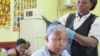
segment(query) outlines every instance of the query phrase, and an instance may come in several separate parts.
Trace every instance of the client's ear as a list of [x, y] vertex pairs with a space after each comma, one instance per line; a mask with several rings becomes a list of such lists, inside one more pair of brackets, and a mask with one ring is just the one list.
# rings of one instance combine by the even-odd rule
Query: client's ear
[[48, 43], [48, 36], [45, 36], [45, 39]]

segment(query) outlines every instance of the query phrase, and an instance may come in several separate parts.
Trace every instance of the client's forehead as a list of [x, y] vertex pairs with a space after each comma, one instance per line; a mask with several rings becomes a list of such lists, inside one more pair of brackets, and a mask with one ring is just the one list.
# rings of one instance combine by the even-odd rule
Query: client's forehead
[[56, 36], [61, 36], [66, 37], [67, 35], [65, 30], [61, 30], [59, 31], [55, 31], [54, 34]]
[[57, 34], [63, 33], [67, 33], [66, 32], [65, 30], [58, 30], [54, 32]]

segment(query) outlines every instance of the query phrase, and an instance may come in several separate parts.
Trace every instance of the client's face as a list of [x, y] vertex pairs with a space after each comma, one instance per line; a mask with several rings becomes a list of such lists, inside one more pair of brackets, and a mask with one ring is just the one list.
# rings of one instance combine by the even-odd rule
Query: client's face
[[51, 33], [48, 37], [48, 44], [47, 42], [48, 47], [52, 53], [60, 55], [64, 50], [66, 48], [67, 36], [66, 31], [62, 30], [63, 31], [55, 31], [52, 35]]

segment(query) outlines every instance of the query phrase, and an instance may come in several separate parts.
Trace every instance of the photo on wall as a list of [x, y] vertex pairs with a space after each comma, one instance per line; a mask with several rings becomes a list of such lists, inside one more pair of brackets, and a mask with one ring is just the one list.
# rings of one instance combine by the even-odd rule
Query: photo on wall
[[19, 30], [20, 26], [20, 20], [23, 20], [24, 18], [24, 11], [25, 9], [36, 8], [36, 4], [37, 0], [14, 0], [14, 17], [13, 21], [14, 19], [13, 24], [13, 31], [19, 31], [20, 29]]
[[10, 0], [0, 0], [0, 27], [7, 27], [11, 25], [11, 21], [10, 8]]

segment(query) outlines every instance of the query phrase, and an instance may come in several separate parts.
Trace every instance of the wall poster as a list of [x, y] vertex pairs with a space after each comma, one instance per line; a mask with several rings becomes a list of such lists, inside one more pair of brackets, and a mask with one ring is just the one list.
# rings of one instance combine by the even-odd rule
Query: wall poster
[[13, 24], [14, 22], [13, 31], [19, 31], [20, 21], [21, 20], [25, 19], [23, 18], [24, 12], [25, 9], [36, 8], [36, 2], [38, 1], [34, 0], [14, 0], [14, 19]]
[[11, 17], [10, 12], [10, 0], [0, 0], [0, 27], [7, 27], [11, 25], [11, 18], [10, 15]]

